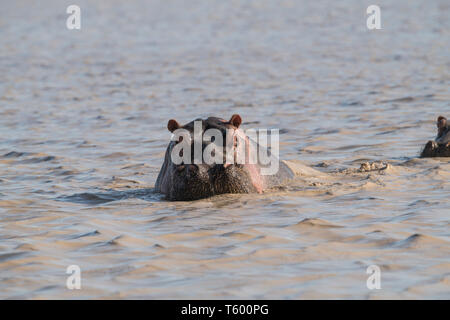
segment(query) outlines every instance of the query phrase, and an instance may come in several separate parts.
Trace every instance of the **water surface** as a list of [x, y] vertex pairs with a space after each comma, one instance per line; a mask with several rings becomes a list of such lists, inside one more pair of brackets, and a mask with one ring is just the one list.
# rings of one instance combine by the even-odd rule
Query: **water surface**
[[[450, 161], [446, 159], [417, 159], [423, 144], [435, 136], [435, 120], [439, 114], [450, 116], [449, 1], [378, 1], [382, 15], [382, 30], [367, 31], [365, 10], [371, 1], [78, 1], [82, 14], [81, 31], [66, 30], [66, 4], [59, 1], [2, 1], [0, 17], [0, 264], [0, 297], [33, 299], [122, 298], [249, 298], [296, 299], [319, 298], [450, 298], [449, 199]], [[324, 173], [319, 176], [301, 176], [284, 188], [260, 195], [225, 195], [193, 202], [168, 202], [152, 191], [170, 135], [165, 126], [170, 117], [182, 123], [210, 115], [228, 118], [234, 113], [242, 115], [244, 128], [280, 128], [281, 158], [300, 161]], [[75, 264], [82, 270], [82, 290], [66, 289], [66, 267]], [[375, 263], [382, 271], [382, 290], [368, 290], [366, 268]], [[390, 164], [384, 171], [359, 172], [360, 164], [370, 161]]]

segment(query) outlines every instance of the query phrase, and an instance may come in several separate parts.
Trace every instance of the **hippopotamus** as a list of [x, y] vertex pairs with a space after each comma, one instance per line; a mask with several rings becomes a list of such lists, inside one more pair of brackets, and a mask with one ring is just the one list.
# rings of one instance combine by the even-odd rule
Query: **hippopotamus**
[[[173, 201], [180, 200], [184, 201], [195, 200], [228, 193], [261, 193], [282, 184], [295, 176], [294, 172], [282, 161], [275, 157], [272, 152], [253, 139], [241, 129], [242, 118], [238, 114], [234, 114], [228, 121], [217, 117], [209, 117], [205, 119], [196, 119], [182, 126], [174, 118], [168, 121], [167, 128], [173, 135], [167, 147], [164, 160], [155, 185], [155, 191], [164, 194], [166, 199]], [[276, 172], [267, 172], [267, 162], [263, 163], [256, 155], [260, 149], [269, 154], [271, 161], [275, 162], [277, 168]], [[205, 150], [213, 150], [211, 154], [214, 158], [205, 160]], [[192, 155], [197, 154], [200, 149], [200, 159], [193, 159]], [[216, 133], [213, 139], [210, 132]], [[249, 161], [256, 157], [258, 161]], [[197, 142], [198, 150], [194, 150]], [[182, 143], [184, 148], [178, 148]], [[178, 132], [185, 132], [182, 134], [175, 134]], [[238, 157], [242, 161], [235, 161]], [[194, 139], [200, 137], [199, 141]]]
[[434, 141], [428, 141], [423, 150], [420, 157], [450, 157], [450, 126], [446, 118], [442, 116], [439, 116], [436, 123], [438, 131], [437, 135]]

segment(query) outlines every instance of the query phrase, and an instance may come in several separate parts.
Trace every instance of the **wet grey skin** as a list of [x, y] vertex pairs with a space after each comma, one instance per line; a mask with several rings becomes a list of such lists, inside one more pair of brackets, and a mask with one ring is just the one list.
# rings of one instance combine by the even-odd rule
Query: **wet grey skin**
[[[164, 194], [167, 200], [176, 201], [186, 201], [207, 198], [216, 195], [230, 193], [255, 193], [281, 185], [288, 180], [294, 177], [294, 172], [283, 162], [279, 160], [279, 169], [277, 173], [273, 175], [267, 175], [262, 178], [258, 175], [259, 181], [255, 176], [255, 167], [262, 168], [257, 165], [252, 166], [247, 164], [233, 164], [226, 166], [222, 164], [181, 164], [177, 165], [173, 163], [170, 156], [173, 148], [177, 143], [176, 141], [171, 141], [166, 150], [164, 162], [159, 173], [155, 186], [155, 191]], [[224, 144], [223, 149], [223, 154], [226, 155], [225, 144], [225, 140], [226, 129], [238, 129], [242, 121], [240, 115], [233, 115], [229, 121], [215, 117], [210, 117], [206, 119], [196, 119], [181, 127], [175, 120], [169, 120], [168, 125], [168, 129], [172, 132], [179, 128], [188, 129], [193, 136], [194, 125], [194, 121], [202, 121], [202, 128], [203, 132], [212, 128], [222, 131]], [[205, 141], [203, 142], [202, 149], [206, 147]], [[260, 183], [255, 183], [256, 179]]]
[[446, 118], [442, 116], [439, 116], [436, 123], [438, 131], [437, 135], [434, 141], [428, 141], [423, 150], [420, 157], [450, 157], [450, 126]]

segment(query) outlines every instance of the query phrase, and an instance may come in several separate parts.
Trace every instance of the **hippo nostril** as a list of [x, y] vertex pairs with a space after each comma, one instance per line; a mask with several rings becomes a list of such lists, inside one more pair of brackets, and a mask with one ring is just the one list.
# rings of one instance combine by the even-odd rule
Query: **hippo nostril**
[[195, 164], [189, 164], [187, 167], [188, 171], [198, 171], [198, 166]]

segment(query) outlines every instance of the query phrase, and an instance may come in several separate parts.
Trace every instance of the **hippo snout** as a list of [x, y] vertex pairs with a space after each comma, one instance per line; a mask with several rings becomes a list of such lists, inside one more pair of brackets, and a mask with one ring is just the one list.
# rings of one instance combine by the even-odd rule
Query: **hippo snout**
[[189, 164], [185, 165], [184, 163], [181, 164], [176, 166], [176, 171], [180, 173], [185, 173], [188, 175], [199, 171], [199, 169], [198, 165], [194, 164]]

